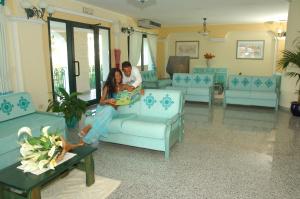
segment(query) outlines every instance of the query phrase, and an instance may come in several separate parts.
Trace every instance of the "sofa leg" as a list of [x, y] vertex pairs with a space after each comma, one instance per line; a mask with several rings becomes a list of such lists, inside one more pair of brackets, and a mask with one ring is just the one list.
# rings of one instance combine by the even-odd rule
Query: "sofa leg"
[[166, 148], [165, 152], [164, 156], [165, 154], [165, 160], [169, 160], [169, 148]]

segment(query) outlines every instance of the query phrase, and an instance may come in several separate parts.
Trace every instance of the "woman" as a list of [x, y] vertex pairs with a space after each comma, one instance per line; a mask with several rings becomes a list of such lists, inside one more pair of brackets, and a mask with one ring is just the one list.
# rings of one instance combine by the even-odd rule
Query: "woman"
[[108, 127], [113, 117], [117, 116], [118, 114], [117, 110], [117, 106], [115, 105], [116, 101], [114, 98], [116, 95], [116, 93], [124, 89], [124, 85], [122, 83], [122, 74], [121, 70], [117, 68], [114, 68], [110, 70], [106, 83], [103, 88], [102, 96], [101, 96], [99, 104], [96, 110], [96, 115], [94, 116], [92, 121], [86, 121], [87, 126], [83, 128], [79, 135], [82, 139], [81, 143], [91, 144], [98, 142], [100, 136], [107, 136], [108, 131]]

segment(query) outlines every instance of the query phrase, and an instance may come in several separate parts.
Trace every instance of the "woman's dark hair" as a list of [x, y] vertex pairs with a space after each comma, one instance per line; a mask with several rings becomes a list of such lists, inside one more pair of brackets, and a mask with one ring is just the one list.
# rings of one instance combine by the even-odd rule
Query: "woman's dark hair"
[[119, 73], [121, 76], [121, 84], [122, 82], [123, 76], [121, 70], [118, 68], [112, 68], [109, 73], [106, 81], [104, 87], [107, 87], [108, 89], [108, 96], [111, 97], [112, 97], [112, 96], [116, 89], [116, 86], [115, 73], [119, 72]]

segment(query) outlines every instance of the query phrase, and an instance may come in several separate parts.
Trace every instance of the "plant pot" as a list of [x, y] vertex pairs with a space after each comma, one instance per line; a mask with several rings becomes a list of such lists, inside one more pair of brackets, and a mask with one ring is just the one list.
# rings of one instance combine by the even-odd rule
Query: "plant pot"
[[78, 122], [77, 118], [74, 116], [69, 119], [66, 119], [66, 124], [68, 128], [75, 128], [77, 126]]
[[300, 103], [296, 101], [292, 102], [291, 103], [290, 109], [293, 115], [296, 116], [300, 117]]

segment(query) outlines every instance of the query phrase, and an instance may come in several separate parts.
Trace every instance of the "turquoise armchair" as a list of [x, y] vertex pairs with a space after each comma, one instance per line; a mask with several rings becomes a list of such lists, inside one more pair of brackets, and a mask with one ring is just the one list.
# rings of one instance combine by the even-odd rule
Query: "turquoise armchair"
[[20, 128], [26, 126], [31, 128], [33, 136], [40, 136], [40, 129], [44, 126], [51, 126], [50, 133], [51, 129], [60, 131], [64, 136], [65, 132], [65, 121], [63, 116], [59, 115], [53, 113], [41, 112], [36, 111], [31, 99], [30, 93], [23, 92], [19, 92], [21, 93], [16, 93], [0, 96], [0, 169], [10, 165], [18, 161], [20, 156], [17, 133]]
[[141, 72], [143, 83], [142, 81], [143, 88], [164, 88], [171, 85], [172, 81], [169, 79], [158, 79], [157, 76], [156, 70], [151, 70], [153, 71], [143, 71]]

